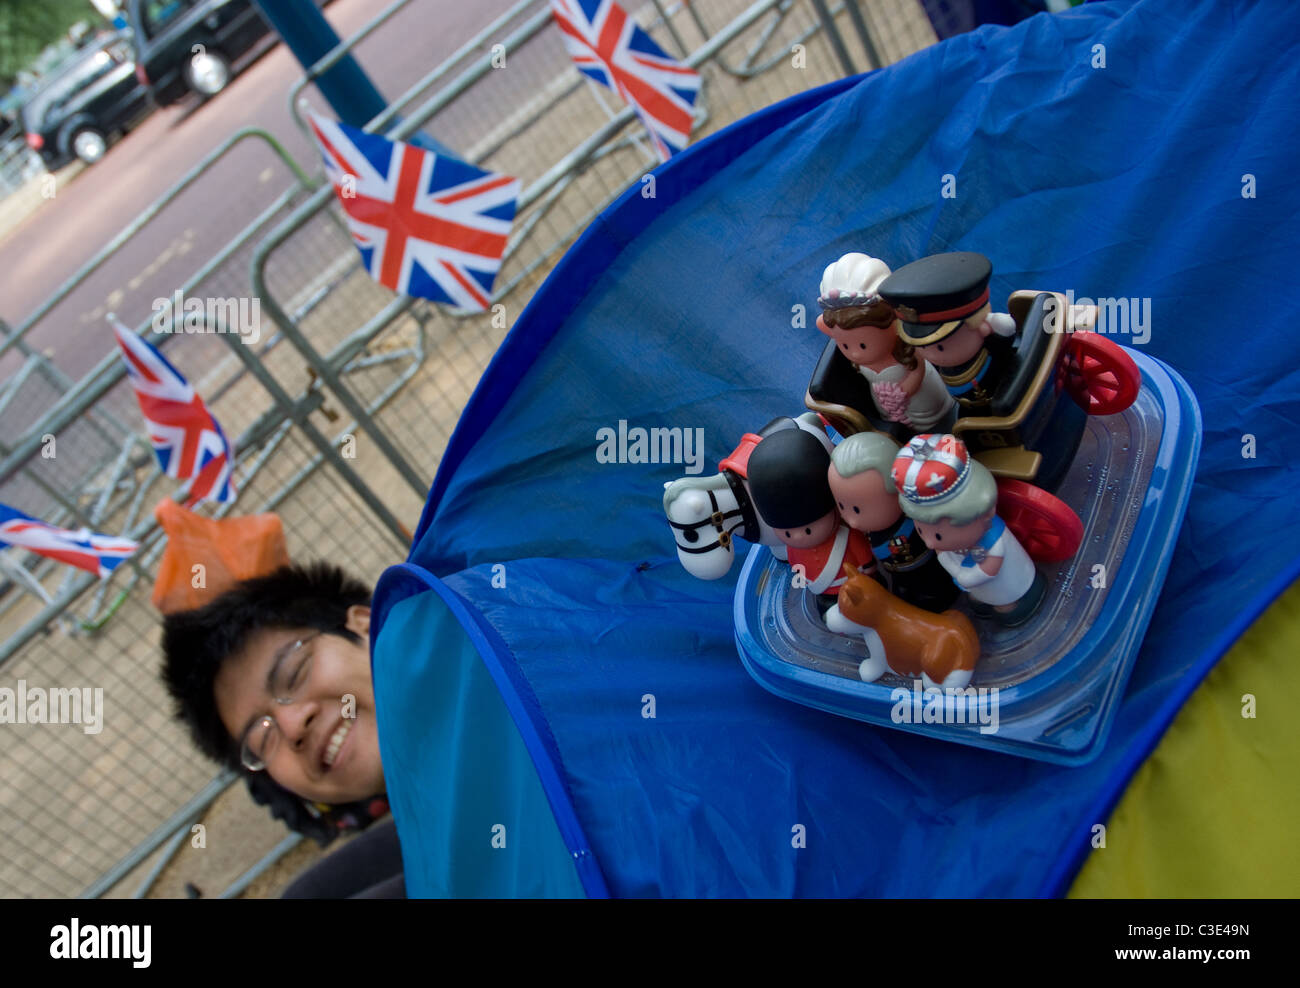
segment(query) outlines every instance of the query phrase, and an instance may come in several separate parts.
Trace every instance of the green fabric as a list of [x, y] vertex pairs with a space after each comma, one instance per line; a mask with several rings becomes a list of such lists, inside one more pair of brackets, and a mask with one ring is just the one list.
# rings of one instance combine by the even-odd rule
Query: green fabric
[[584, 897], [583, 889], [525, 745], [491, 677], [466, 634], [435, 593], [427, 591], [395, 605], [378, 638], [373, 664], [382, 758], [402, 850], [408, 897]]
[[[1137, 772], [1106, 827], [1105, 848], [1094, 848], [1069, 893], [1078, 898], [1181, 897], [1300, 897], [1300, 843], [1296, 839], [1300, 810], [1300, 735], [1294, 710], [1300, 691], [1300, 585], [1290, 587], [1221, 660], [1183, 708], [1153, 754]], [[1255, 698], [1254, 718], [1242, 716], [1247, 693]]]

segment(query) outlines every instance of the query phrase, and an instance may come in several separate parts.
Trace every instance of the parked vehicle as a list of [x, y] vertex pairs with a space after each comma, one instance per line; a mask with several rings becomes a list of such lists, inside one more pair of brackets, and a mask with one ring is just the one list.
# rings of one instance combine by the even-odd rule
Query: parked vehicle
[[233, 75], [233, 64], [270, 32], [270, 28], [250, 0], [130, 0], [126, 9], [135, 34], [137, 77], [151, 92], [160, 106], [172, 103], [191, 91], [204, 98], [215, 95], [227, 86]]
[[96, 163], [106, 153], [111, 135], [125, 130], [151, 109], [148, 92], [136, 79], [131, 41], [126, 33], [113, 33], [85, 47], [41, 82], [20, 111], [28, 146], [40, 154], [47, 169], [58, 168], [75, 157], [88, 164]]

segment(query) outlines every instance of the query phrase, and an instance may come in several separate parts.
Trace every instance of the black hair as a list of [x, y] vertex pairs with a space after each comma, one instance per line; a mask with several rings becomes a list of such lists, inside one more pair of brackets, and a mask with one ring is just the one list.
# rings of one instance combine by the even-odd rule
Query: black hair
[[176, 703], [176, 717], [186, 725], [196, 745], [206, 756], [243, 775], [256, 802], [270, 807], [272, 814], [292, 828], [325, 844], [342, 828], [367, 825], [377, 814], [373, 798], [342, 806], [323, 807], [294, 795], [263, 772], [251, 773], [241, 765], [238, 741], [230, 736], [218, 713], [213, 686], [222, 664], [245, 646], [251, 636], [260, 630], [308, 628], [358, 642], [362, 639], [346, 626], [349, 607], [370, 605], [370, 588], [340, 568], [324, 561], [301, 565], [287, 565], [268, 574], [237, 583], [200, 608], [165, 615], [163, 625], [163, 681]]

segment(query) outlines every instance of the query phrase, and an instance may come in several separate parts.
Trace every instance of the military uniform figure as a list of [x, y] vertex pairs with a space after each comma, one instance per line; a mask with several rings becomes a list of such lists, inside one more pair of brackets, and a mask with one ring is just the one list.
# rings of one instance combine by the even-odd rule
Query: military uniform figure
[[992, 272], [991, 262], [980, 253], [956, 252], [928, 256], [896, 270], [878, 286], [879, 295], [893, 306], [901, 320], [899, 337], [915, 348], [915, 352], [937, 368], [950, 394], [958, 401], [963, 415], [986, 415], [999, 385], [1014, 366], [1015, 322], [1008, 313], [992, 313], [989, 301], [989, 283]]
[[876, 564], [876, 573], [890, 592], [909, 603], [936, 613], [949, 609], [959, 592], [939, 562], [935, 552], [927, 546], [911, 519], [903, 512], [892, 477], [892, 465], [899, 451], [899, 444], [881, 433], [858, 433], [848, 437], [832, 450], [827, 478], [842, 520], [869, 539]]
[[845, 562], [859, 570], [872, 564], [872, 550], [865, 536], [841, 522], [828, 481], [829, 455], [824, 445], [810, 433], [794, 428], [763, 437], [748, 458], [748, 480], [752, 500], [759, 515], [787, 546], [790, 567], [800, 567], [810, 591], [833, 600], [846, 579], [843, 571]]

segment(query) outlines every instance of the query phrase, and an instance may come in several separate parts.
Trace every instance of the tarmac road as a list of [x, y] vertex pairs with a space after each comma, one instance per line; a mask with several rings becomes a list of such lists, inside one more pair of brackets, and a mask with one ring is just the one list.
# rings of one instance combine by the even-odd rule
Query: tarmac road
[[[276, 47], [232, 81], [228, 89], [203, 105], [187, 102], [157, 111], [117, 143], [100, 163], [88, 168], [0, 241], [0, 315], [13, 327], [25, 319], [105, 243], [235, 130], [249, 126], [267, 129], [310, 171], [318, 170], [317, 153], [290, 118], [287, 102], [288, 89], [301, 75], [301, 68], [282, 44]], [[27, 340], [76, 380], [112, 349], [104, 314], [114, 310], [133, 326], [149, 316], [154, 298], [166, 297], [286, 188], [290, 174], [262, 144], [245, 144], [169, 207], [33, 329]], [[415, 0], [357, 47], [357, 59], [386, 98], [393, 99], [511, 5], [512, 0]], [[324, 11], [340, 37], [347, 37], [389, 4], [389, 0], [337, 0]], [[305, 91], [316, 110], [330, 112], [323, 99], [310, 87]], [[0, 365], [0, 379], [14, 371], [14, 358]]]

